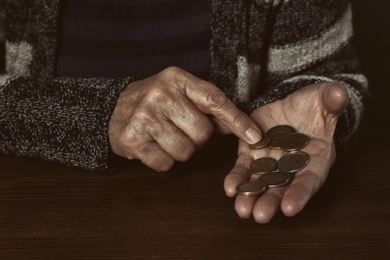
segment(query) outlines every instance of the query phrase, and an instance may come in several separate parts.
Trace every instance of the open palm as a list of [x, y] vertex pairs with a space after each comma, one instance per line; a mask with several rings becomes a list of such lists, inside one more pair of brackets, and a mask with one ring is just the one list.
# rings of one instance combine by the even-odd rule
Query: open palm
[[[291, 125], [299, 132], [305, 134], [310, 137], [310, 142], [303, 150], [311, 157], [307, 166], [296, 174], [292, 183], [286, 187], [270, 189], [260, 196], [249, 196], [237, 195], [235, 203], [235, 209], [239, 216], [243, 218], [253, 217], [259, 223], [269, 222], [276, 213], [281, 209], [286, 216], [293, 216], [302, 210], [312, 196], [316, 193], [326, 180], [330, 168], [335, 160], [336, 154], [333, 140], [333, 136], [337, 122], [338, 117], [348, 103], [348, 96], [346, 91], [342, 86], [335, 83], [325, 82], [306, 86], [295, 92], [285, 98], [263, 106], [253, 111], [251, 117], [259, 126], [264, 133], [270, 128], [276, 125]], [[262, 157], [271, 157], [278, 159], [283, 155], [284, 151], [268, 149], [251, 150], [246, 142], [240, 141], [238, 149], [238, 158], [234, 167], [225, 179], [224, 188], [228, 196], [236, 196], [236, 186], [257, 177], [249, 172], [249, 166], [253, 160]]]

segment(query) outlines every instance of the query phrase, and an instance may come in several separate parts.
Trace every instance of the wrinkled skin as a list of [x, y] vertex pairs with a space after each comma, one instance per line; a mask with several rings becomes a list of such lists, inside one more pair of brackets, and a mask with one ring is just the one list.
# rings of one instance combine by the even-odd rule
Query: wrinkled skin
[[109, 139], [112, 151], [118, 155], [130, 159], [138, 159], [151, 168], [157, 171], [167, 171], [172, 167], [175, 161], [187, 161], [196, 150], [204, 145], [215, 132], [224, 133], [233, 133], [241, 139], [249, 143], [254, 143], [261, 139], [261, 133], [256, 124], [250, 117], [238, 109], [226, 96], [220, 89], [208, 82], [200, 79], [176, 67], [170, 67], [159, 73], [146, 79], [130, 83], [121, 93], [109, 122]]
[[[225, 178], [224, 187], [226, 194], [231, 197], [236, 196], [235, 209], [238, 215], [243, 218], [253, 217], [258, 223], [268, 223], [280, 209], [286, 216], [293, 216], [300, 212], [311, 198], [324, 183], [336, 156], [333, 137], [339, 115], [348, 104], [348, 95], [343, 86], [331, 82], [309, 85], [291, 94], [285, 98], [255, 109], [249, 117], [236, 108], [223, 92], [208, 82], [201, 80], [178, 68], [172, 67], [146, 79], [130, 83], [120, 95], [109, 124], [109, 135], [111, 148], [114, 153], [129, 159], [139, 159], [146, 165], [157, 171], [168, 171], [176, 161], [187, 161], [195, 151], [206, 143], [214, 133], [232, 133], [239, 137], [238, 157], [235, 165]], [[269, 149], [251, 150], [248, 145], [261, 139], [260, 129], [264, 133], [271, 127], [282, 124], [292, 125], [299, 132], [308, 135], [311, 139], [308, 145], [302, 150], [309, 154], [311, 160], [306, 167], [295, 175], [293, 182], [287, 187], [270, 189], [261, 196], [244, 196], [236, 194], [236, 187], [240, 184], [257, 177], [250, 174], [249, 167], [252, 161], [257, 158], [268, 156], [278, 159], [283, 155], [282, 151]]]
[[[290, 186], [279, 188], [270, 189], [260, 196], [249, 196], [237, 195], [235, 202], [235, 209], [240, 218], [248, 218], [252, 216], [259, 223], [268, 223], [276, 213], [281, 210], [285, 216], [294, 216], [302, 210], [310, 199], [324, 183], [331, 167], [336, 157], [336, 153], [333, 138], [336, 125], [339, 116], [348, 103], [348, 95], [343, 86], [331, 82], [309, 85], [291, 94], [284, 99], [268, 104], [253, 111], [251, 116], [260, 127], [264, 134], [270, 128], [276, 125], [286, 124], [294, 127], [297, 131], [308, 135], [311, 139], [308, 145], [301, 150], [310, 155], [310, 160], [307, 166], [296, 174], [294, 179]], [[255, 180], [256, 176], [252, 176], [249, 171], [249, 166], [254, 159], [269, 156], [278, 159], [282, 156], [283, 151], [267, 149], [251, 150], [245, 142], [240, 141], [238, 151], [238, 158], [234, 167], [226, 177], [224, 183], [225, 192], [229, 196], [236, 196], [236, 186], [251, 179]]]

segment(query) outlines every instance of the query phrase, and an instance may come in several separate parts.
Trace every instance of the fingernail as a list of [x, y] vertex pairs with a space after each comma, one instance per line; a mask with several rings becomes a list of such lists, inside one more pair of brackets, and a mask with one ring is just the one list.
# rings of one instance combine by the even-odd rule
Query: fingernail
[[246, 136], [251, 143], [255, 143], [261, 140], [261, 132], [260, 134], [259, 130], [255, 129], [254, 127], [250, 127], [245, 133]]

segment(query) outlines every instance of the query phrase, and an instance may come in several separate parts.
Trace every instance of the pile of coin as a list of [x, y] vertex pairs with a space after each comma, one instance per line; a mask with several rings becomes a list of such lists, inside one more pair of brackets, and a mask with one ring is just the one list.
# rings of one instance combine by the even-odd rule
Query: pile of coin
[[279, 149], [286, 152], [279, 160], [269, 157], [264, 157], [254, 160], [250, 166], [251, 173], [259, 176], [256, 181], [250, 181], [237, 186], [237, 193], [243, 195], [258, 195], [264, 193], [269, 188], [275, 188], [284, 186], [290, 184], [294, 176], [294, 174], [305, 167], [309, 161], [309, 154], [299, 150], [306, 146], [309, 141], [309, 137], [301, 133], [299, 133], [292, 127], [288, 125], [279, 125], [270, 128], [259, 142], [250, 146], [251, 149], [262, 149], [266, 148], [271, 149]]

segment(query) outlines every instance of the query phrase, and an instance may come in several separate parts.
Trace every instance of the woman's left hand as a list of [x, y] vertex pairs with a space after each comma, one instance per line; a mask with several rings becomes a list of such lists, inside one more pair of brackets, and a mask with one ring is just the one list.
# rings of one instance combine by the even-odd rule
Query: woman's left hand
[[336, 153], [333, 138], [338, 118], [348, 103], [348, 94], [344, 87], [337, 83], [325, 82], [306, 86], [296, 91], [285, 98], [263, 106], [254, 110], [251, 116], [264, 133], [273, 126], [280, 125], [289, 125], [310, 138], [308, 145], [302, 149], [311, 157], [305, 168], [295, 174], [295, 178], [289, 186], [278, 188], [269, 189], [260, 196], [251, 196], [237, 195], [236, 190], [237, 186], [250, 180], [254, 180], [259, 176], [250, 173], [249, 168], [253, 160], [262, 157], [271, 157], [278, 159], [283, 155], [284, 151], [265, 148], [258, 150], [251, 150], [246, 142], [240, 141], [238, 149], [238, 158], [234, 167], [226, 177], [224, 183], [224, 188], [227, 195], [232, 197], [237, 196], [235, 202], [235, 210], [241, 218], [248, 218], [252, 216], [258, 223], [268, 223], [280, 209], [287, 216], [294, 216], [302, 210], [310, 199], [324, 183], [330, 169], [336, 158]]

